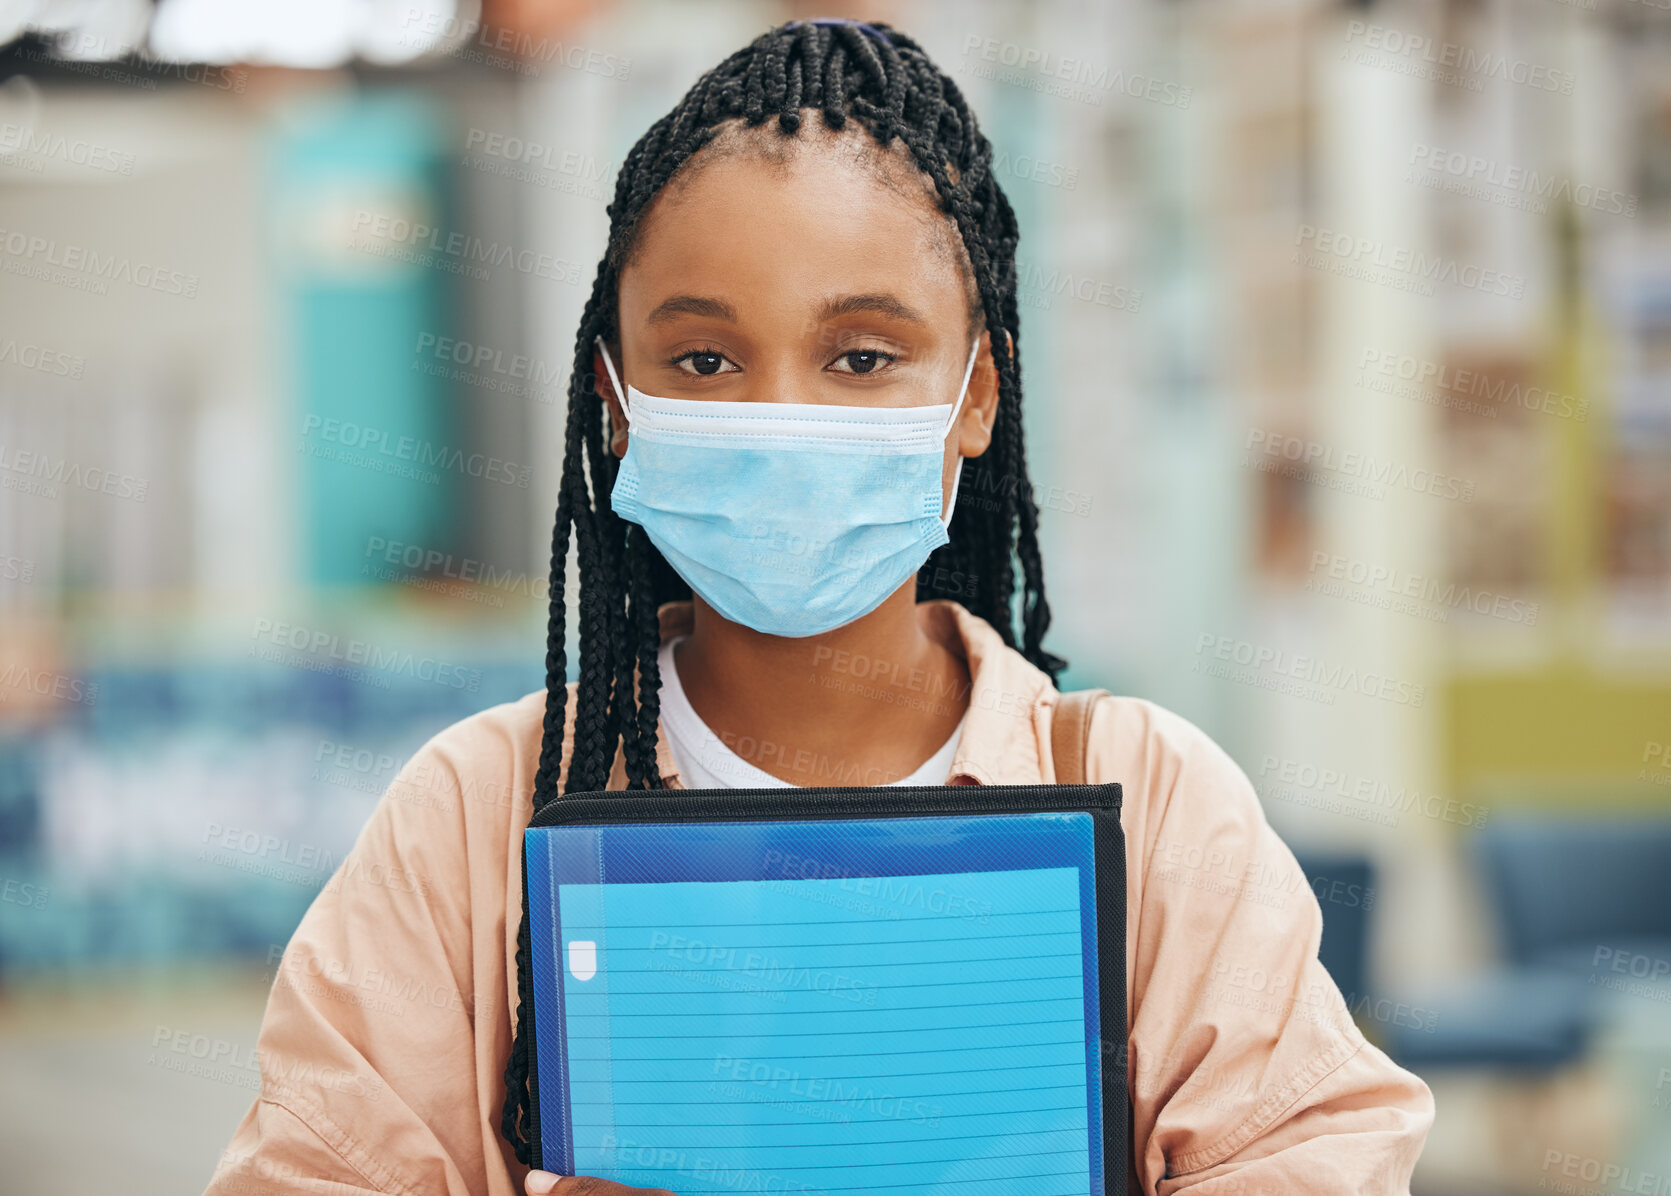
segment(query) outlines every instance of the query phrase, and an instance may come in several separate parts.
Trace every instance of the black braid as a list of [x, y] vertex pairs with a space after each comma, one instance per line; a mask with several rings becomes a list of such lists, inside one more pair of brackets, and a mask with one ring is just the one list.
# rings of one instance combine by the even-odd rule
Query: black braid
[[[1066, 663], [1041, 646], [1051, 621], [1037, 537], [1038, 515], [1024, 458], [1015, 255], [1019, 231], [1013, 210], [991, 171], [991, 148], [954, 80], [943, 73], [914, 40], [886, 24], [799, 20], [769, 31], [703, 75], [673, 110], [649, 128], [624, 159], [608, 212], [611, 236], [577, 332], [552, 550], [543, 735], [533, 797], [535, 811], [560, 795], [606, 788], [617, 750], [624, 760], [627, 788], [661, 787], [656, 751], [659, 699], [657, 606], [691, 593], [642, 531], [614, 515], [609, 498], [618, 463], [607, 447], [602, 406], [592, 373], [595, 337], [619, 344], [616, 307], [621, 270], [630, 259], [643, 215], [668, 181], [734, 121], [756, 129], [775, 116], [781, 136], [797, 135], [806, 110], [820, 112], [825, 128], [840, 130], [854, 118], [882, 149], [900, 139], [934, 187], [968, 254], [978, 305], [970, 314], [987, 329], [1000, 392], [991, 448], [981, 460], [966, 463], [949, 542], [935, 552], [919, 576], [917, 598], [952, 597], [993, 625], [1004, 640], [1054, 679]], [[517, 949], [518, 1003], [516, 1034], [507, 1068], [502, 1131], [520, 1160], [529, 1163], [529, 1088], [525, 1031], [532, 1009], [526, 911]], [[565, 574], [572, 536], [579, 569], [579, 672], [570, 758], [563, 758], [567, 695]], [[1015, 611], [1016, 563], [1020, 566], [1020, 612]]]

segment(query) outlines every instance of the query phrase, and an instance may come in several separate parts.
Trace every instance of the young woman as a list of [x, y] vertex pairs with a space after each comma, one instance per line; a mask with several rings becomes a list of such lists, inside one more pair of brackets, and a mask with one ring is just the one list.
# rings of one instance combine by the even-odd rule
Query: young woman
[[[906, 35], [882, 25], [816, 20], [777, 27], [709, 72], [626, 156], [611, 209], [609, 246], [579, 328], [552, 553], [547, 689], [465, 720], [432, 739], [403, 770], [284, 952], [259, 1039], [263, 1089], [234, 1136], [208, 1191], [471, 1194], [635, 1192], [605, 1181], [526, 1171], [527, 1078], [511, 1050], [524, 1017], [520, 839], [533, 810], [563, 794], [608, 788], [924, 783], [1013, 784], [1054, 781], [1051, 733], [1061, 661], [1042, 646], [1050, 620], [1023, 448], [1014, 214], [991, 172], [991, 149], [957, 88]], [[1363, 1039], [1317, 958], [1320, 910], [1292, 856], [1267, 826], [1247, 778], [1189, 722], [1138, 698], [1104, 697], [1091, 713], [1085, 779], [1123, 781], [1128, 868], [1128, 1076], [1133, 1116], [1134, 1192], [1403, 1192], [1433, 1114], [1429, 1090]], [[579, 564], [579, 680], [567, 682], [565, 565], [572, 545]]]

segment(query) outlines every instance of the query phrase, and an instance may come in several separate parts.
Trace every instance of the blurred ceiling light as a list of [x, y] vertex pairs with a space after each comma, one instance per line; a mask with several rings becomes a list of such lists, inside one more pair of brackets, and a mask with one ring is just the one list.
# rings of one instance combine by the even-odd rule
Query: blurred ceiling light
[[108, 61], [121, 58], [133, 52], [142, 44], [152, 13], [149, 0], [45, 0], [36, 4], [31, 23], [34, 29], [49, 36], [56, 56], [71, 61]]
[[352, 9], [359, 7], [347, 0], [161, 0], [151, 32], [151, 49], [158, 58], [171, 61], [218, 63], [240, 62], [272, 64], [303, 68], [329, 68], [343, 64], [352, 54]]
[[436, 46], [456, 22], [454, 0], [161, 0], [151, 31], [150, 49], [157, 58], [174, 61], [265, 64], [304, 69], [323, 69], [341, 66], [357, 56], [383, 64], [413, 60]]
[[0, 4], [0, 46], [6, 45], [20, 36], [34, 26], [37, 17], [47, 6], [44, 0], [16, 0], [12, 3]]
[[427, 54], [448, 50], [467, 39], [475, 27], [480, 5], [473, 0], [466, 0], [462, 6], [452, 0], [367, 0], [366, 6], [374, 18], [367, 22], [358, 47], [362, 55], [369, 62], [386, 65], [408, 61]]

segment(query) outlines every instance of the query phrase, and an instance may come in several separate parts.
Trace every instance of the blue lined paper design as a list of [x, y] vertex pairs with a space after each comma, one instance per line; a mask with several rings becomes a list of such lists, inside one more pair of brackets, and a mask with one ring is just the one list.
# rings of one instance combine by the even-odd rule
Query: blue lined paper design
[[1092, 1176], [1083, 913], [1084, 878], [1075, 866], [834, 879], [787, 879], [555, 884], [558, 908], [553, 952], [560, 979], [575, 1173], [678, 1192], [815, 1192], [971, 1196], [1088, 1196], [1102, 1187]]

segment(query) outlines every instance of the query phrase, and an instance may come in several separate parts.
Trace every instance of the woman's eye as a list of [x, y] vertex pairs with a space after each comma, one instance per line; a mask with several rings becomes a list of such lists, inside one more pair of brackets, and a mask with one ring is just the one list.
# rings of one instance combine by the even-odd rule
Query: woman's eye
[[681, 369], [699, 375], [708, 376], [724, 372], [736, 372], [739, 368], [722, 355], [708, 351], [693, 351], [674, 359]]
[[[836, 359], [837, 372], [849, 372], [857, 374], [869, 374], [885, 363], [897, 360], [894, 355], [875, 350], [855, 350], [843, 354]], [[842, 362], [846, 362], [846, 369], [839, 368]]]

